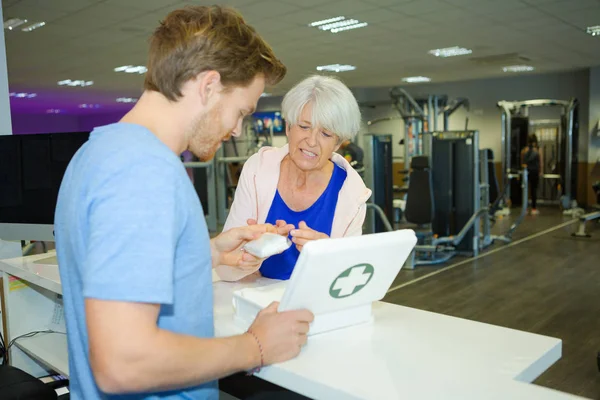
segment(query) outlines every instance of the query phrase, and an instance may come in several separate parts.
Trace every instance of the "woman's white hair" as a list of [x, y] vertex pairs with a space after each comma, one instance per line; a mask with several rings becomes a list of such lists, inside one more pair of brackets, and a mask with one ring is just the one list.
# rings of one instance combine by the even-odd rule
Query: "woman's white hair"
[[337, 135], [341, 141], [353, 140], [360, 130], [361, 120], [361, 113], [357, 102], [354, 96], [347, 86], [339, 80], [333, 77], [317, 75], [313, 75], [296, 84], [285, 96], [282, 103], [282, 115], [288, 124], [293, 125], [298, 124], [302, 111], [309, 102], [312, 106], [312, 119], [311, 123], [313, 127], [320, 127]]

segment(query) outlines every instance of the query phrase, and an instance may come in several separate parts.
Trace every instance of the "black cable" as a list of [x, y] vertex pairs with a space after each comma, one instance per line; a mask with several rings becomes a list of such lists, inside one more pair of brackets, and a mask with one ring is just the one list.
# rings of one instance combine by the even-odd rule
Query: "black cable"
[[1, 340], [3, 357], [3, 365], [7, 365], [7, 360], [10, 348], [14, 345], [16, 341], [23, 338], [32, 337], [42, 333], [49, 333], [66, 334], [66, 333], [54, 331], [55, 330], [45, 330], [41, 331], [33, 331], [16, 337], [9, 342], [8, 346], [5, 346], [5, 343], [3, 339]]

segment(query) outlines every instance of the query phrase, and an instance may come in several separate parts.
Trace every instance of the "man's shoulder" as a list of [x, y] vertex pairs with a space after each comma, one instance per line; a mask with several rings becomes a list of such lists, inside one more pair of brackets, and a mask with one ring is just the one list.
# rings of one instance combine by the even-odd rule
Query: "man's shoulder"
[[138, 125], [117, 123], [95, 129], [90, 136], [85, 155], [85, 162], [94, 165], [94, 169], [101, 175], [123, 174], [125, 176], [135, 173], [143, 175], [151, 175], [160, 172], [161, 175], [178, 173], [181, 167], [181, 160], [165, 145], [148, 130]]

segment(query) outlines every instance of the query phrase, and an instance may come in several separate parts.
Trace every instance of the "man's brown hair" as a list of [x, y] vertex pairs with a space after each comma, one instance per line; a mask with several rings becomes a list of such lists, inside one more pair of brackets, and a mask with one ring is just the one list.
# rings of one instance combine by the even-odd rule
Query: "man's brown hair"
[[232, 8], [217, 6], [190, 6], [170, 12], [151, 37], [147, 71], [144, 84], [145, 89], [159, 92], [171, 101], [175, 101], [182, 96], [181, 85], [204, 71], [214, 70], [220, 73], [222, 84], [227, 87], [249, 85], [258, 74], [263, 74], [267, 85], [274, 85], [280, 82], [286, 74], [286, 68], [281, 61], [276, 58], [272, 49], [252, 27], [246, 23], [241, 15]]

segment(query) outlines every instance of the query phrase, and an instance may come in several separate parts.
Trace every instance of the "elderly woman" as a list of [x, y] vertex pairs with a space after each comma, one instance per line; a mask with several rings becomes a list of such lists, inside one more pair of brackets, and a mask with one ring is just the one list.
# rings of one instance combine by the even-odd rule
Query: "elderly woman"
[[[284, 252], [266, 259], [260, 267], [260, 275], [275, 279], [289, 279], [304, 244], [312, 240], [361, 235], [366, 211], [366, 202], [372, 193], [364, 184], [361, 178], [344, 157], [336, 153], [342, 142], [354, 139], [360, 128], [361, 115], [357, 102], [350, 90], [338, 79], [322, 76], [311, 76], [298, 84], [287, 93], [282, 104], [282, 114], [285, 119], [288, 144], [281, 148], [265, 147], [247, 161], [243, 168], [224, 231], [239, 226], [258, 223], [270, 223], [277, 226], [280, 234], [290, 235], [294, 245]], [[216, 270], [223, 280], [237, 280], [256, 271], [252, 270], [237, 274], [227, 267], [221, 267]]]

